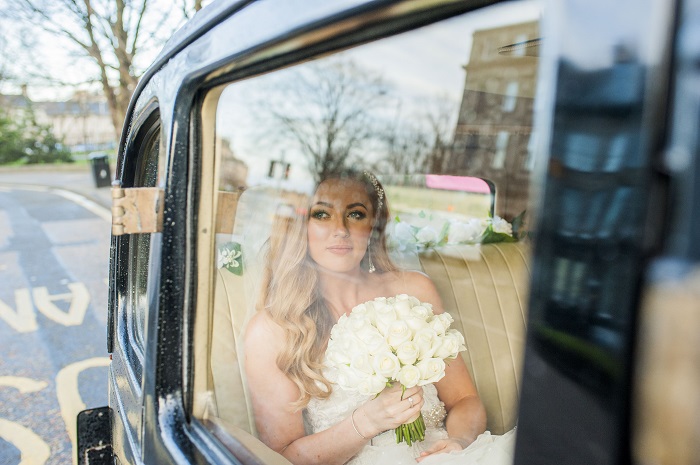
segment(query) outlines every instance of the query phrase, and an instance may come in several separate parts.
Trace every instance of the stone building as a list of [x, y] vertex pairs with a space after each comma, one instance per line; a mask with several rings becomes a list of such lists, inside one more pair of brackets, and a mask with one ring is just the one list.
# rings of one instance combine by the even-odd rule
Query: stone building
[[63, 143], [75, 150], [84, 151], [96, 150], [115, 146], [117, 138], [107, 103], [101, 95], [80, 91], [74, 94], [69, 100], [61, 102], [39, 102], [35, 103], [37, 110], [37, 118], [40, 122], [51, 125], [56, 136], [63, 139]]
[[113, 126], [109, 109], [105, 100], [101, 95], [78, 90], [68, 101], [32, 101], [27, 94], [26, 87], [22, 87], [22, 94], [12, 95], [0, 95], [0, 105], [7, 114], [20, 118], [32, 114], [38, 124], [50, 126], [54, 135], [66, 146], [73, 151], [87, 151], [116, 148], [117, 135]]
[[[530, 154], [533, 108], [537, 76], [536, 39], [538, 35], [538, 21], [534, 21], [474, 32], [470, 59], [465, 68], [466, 73], [464, 91], [454, 136], [453, 150], [447, 168], [463, 175], [477, 176], [492, 180], [498, 187], [495, 208], [496, 214], [510, 220], [527, 208], [529, 182], [532, 166]], [[525, 44], [519, 47], [505, 47], [512, 44]]]

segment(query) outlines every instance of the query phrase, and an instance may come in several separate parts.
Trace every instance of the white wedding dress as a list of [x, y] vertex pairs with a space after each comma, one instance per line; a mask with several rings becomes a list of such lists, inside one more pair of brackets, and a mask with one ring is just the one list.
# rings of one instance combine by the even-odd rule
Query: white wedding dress
[[[430, 384], [423, 387], [424, 401], [422, 412], [426, 426], [426, 437], [424, 441], [414, 443], [409, 447], [406, 443], [396, 444], [395, 433], [392, 429], [377, 436], [347, 463], [351, 465], [395, 465], [416, 464], [415, 458], [435, 441], [447, 437], [447, 432], [443, 424], [446, 416], [444, 405], [438, 398], [436, 387]], [[513, 461], [513, 451], [515, 440], [515, 428], [500, 437], [487, 432], [479, 436], [475, 442], [462, 451], [435, 455], [422, 460], [421, 465], [473, 465], [511, 465]], [[345, 390], [334, 384], [334, 388], [330, 397], [326, 399], [312, 398], [304, 412], [304, 417], [307, 435], [322, 431], [350, 416], [354, 409], [369, 400], [371, 396], [365, 396], [358, 393]]]

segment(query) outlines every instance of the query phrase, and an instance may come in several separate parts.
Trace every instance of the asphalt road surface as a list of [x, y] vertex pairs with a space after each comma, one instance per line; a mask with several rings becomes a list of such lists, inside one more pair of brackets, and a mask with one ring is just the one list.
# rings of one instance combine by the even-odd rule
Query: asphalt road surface
[[73, 461], [76, 415], [82, 409], [107, 405], [106, 309], [110, 230], [109, 211], [82, 197], [62, 189], [0, 184], [0, 355], [0, 464], [69, 464]]

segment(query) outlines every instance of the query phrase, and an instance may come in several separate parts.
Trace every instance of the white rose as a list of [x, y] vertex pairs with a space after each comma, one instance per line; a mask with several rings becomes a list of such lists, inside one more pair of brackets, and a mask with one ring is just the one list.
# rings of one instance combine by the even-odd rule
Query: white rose
[[416, 366], [420, 372], [421, 376], [421, 380], [417, 384], [421, 386], [439, 381], [445, 374], [445, 362], [440, 358], [429, 358], [420, 361]]
[[418, 331], [417, 331], [413, 338], [413, 342], [418, 346], [419, 352], [419, 358], [422, 359], [432, 357], [434, 349], [433, 345], [438, 336], [435, 330], [430, 327], [427, 327]]
[[375, 318], [375, 325], [382, 335], [387, 336], [390, 324], [398, 320], [397, 319], [396, 313], [391, 305], [384, 305], [381, 309], [377, 311]]
[[433, 227], [429, 226], [425, 226], [419, 230], [416, 234], [416, 238], [419, 242], [424, 243], [436, 243], [438, 238], [438, 233]]
[[329, 362], [337, 365], [350, 363], [349, 350], [352, 345], [349, 337], [339, 336], [330, 340], [326, 352], [326, 357]]
[[416, 305], [412, 307], [411, 312], [414, 317], [420, 318], [424, 320], [425, 322], [430, 317], [433, 315], [432, 310], [427, 307], [423, 305]]
[[367, 304], [363, 303], [352, 308], [351, 313], [351, 315], [356, 314], [367, 314], [368, 312]]
[[454, 320], [450, 314], [446, 312], [434, 316], [429, 322], [430, 326], [435, 330], [437, 334], [442, 335], [444, 334]]
[[455, 244], [463, 242], [476, 242], [483, 234], [485, 230], [485, 225], [478, 219], [473, 218], [464, 223], [455, 221], [450, 224], [448, 235], [448, 244]]
[[350, 368], [351, 368], [368, 375], [374, 375], [374, 369], [371, 362], [371, 356], [366, 353], [356, 353], [351, 356]]
[[493, 231], [497, 233], [502, 233], [507, 234], [512, 236], [512, 225], [507, 221], [496, 215], [491, 219], [491, 223]]
[[409, 296], [409, 301], [413, 307], [417, 306], [422, 305], [420, 301], [416, 297], [412, 296]]
[[362, 379], [358, 384], [357, 389], [360, 394], [369, 396], [373, 396], [377, 394], [383, 390], [386, 386], [387, 379], [379, 375], [372, 375]]
[[422, 329], [430, 326], [425, 319], [411, 316], [404, 319], [403, 321], [408, 325], [413, 335]]
[[337, 371], [338, 374], [337, 379], [337, 384], [343, 388], [347, 390], [356, 391], [359, 384], [361, 380], [367, 377], [367, 375], [363, 375], [363, 373], [353, 369], [345, 365], [339, 365]]
[[397, 300], [394, 305], [394, 308], [398, 317], [400, 318], [404, 318], [411, 314], [411, 303], [407, 300]]
[[445, 359], [455, 359], [459, 352], [466, 349], [463, 336], [456, 329], [451, 329], [440, 339], [441, 343], [437, 348], [433, 356]]
[[374, 356], [372, 360], [375, 371], [375, 373], [389, 379], [394, 379], [400, 369], [400, 363], [397, 357], [391, 352], [387, 351]]
[[402, 367], [398, 374], [397, 379], [404, 387], [409, 388], [416, 386], [421, 380], [421, 373], [419, 369], [415, 366], [411, 365], [406, 366]]
[[392, 348], [396, 349], [403, 343], [410, 340], [413, 334], [407, 323], [404, 321], [398, 320], [393, 322], [388, 326], [387, 337], [387, 341]]
[[420, 353], [418, 346], [412, 341], [406, 341], [399, 346], [396, 351], [396, 355], [400, 362], [404, 365], [413, 365], [416, 361]]
[[369, 316], [365, 314], [351, 314], [347, 320], [346, 325], [351, 331], [355, 332], [361, 329], [372, 325]]
[[390, 349], [390, 348], [384, 336], [373, 326], [368, 326], [361, 329], [356, 332], [356, 337], [365, 345], [367, 352], [371, 355], [375, 355], [379, 353]]
[[409, 242], [415, 241], [413, 230], [410, 224], [403, 222], [399, 222], [394, 225], [393, 234], [394, 238], [400, 243]]

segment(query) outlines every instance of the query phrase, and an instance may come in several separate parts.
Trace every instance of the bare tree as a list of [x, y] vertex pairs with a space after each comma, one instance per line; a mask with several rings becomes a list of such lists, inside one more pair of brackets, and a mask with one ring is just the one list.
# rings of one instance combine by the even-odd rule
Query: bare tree
[[444, 96], [422, 102], [419, 108], [423, 108], [423, 112], [414, 118], [397, 116], [394, 123], [387, 128], [382, 138], [384, 145], [385, 154], [381, 161], [381, 165], [390, 172], [402, 174], [418, 173], [422, 172], [438, 174], [445, 170], [445, 164], [453, 149], [453, 142], [454, 118], [456, 114], [456, 105]]
[[[182, 18], [177, 10], [166, 6], [162, 11], [155, 11], [152, 0], [12, 0], [12, 7], [3, 9], [1, 14], [4, 19], [12, 20], [47, 32], [56, 37], [64, 39], [73, 47], [76, 56], [88, 58], [93, 65], [91, 70], [85, 73], [85, 82], [99, 82], [109, 107], [116, 134], [121, 128], [128, 104], [139, 77], [137, 58], [148, 47], [161, 47], [172, 33], [176, 23], [180, 23]], [[193, 9], [201, 8], [201, 0], [194, 0]], [[173, 17], [174, 13], [180, 20]], [[183, 6], [185, 12], [190, 12]]]
[[427, 172], [436, 174], [443, 173], [446, 167], [446, 163], [452, 153], [454, 145], [453, 140], [458, 106], [445, 97], [441, 97], [432, 101], [428, 111], [425, 117], [429, 129], [430, 145], [430, 149], [427, 158], [425, 168]]
[[378, 138], [378, 129], [375, 120], [377, 114], [385, 103], [388, 93], [388, 86], [380, 76], [361, 67], [352, 61], [335, 60], [309, 64], [294, 71], [293, 77], [271, 86], [265, 99], [257, 104], [262, 110], [262, 118], [269, 119], [263, 126], [276, 128], [277, 136], [294, 143], [306, 158], [311, 172], [317, 181], [357, 161], [370, 142]]

